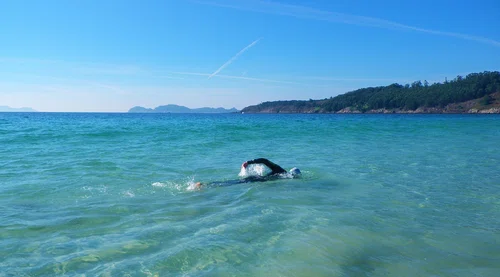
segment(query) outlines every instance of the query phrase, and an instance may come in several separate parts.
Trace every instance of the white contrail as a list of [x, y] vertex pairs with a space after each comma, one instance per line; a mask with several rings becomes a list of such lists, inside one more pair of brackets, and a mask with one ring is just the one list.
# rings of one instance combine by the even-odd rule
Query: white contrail
[[222, 70], [233, 62], [241, 55], [250, 48], [259, 42], [262, 38], [259, 38], [241, 50], [234, 56], [225, 63], [213, 73], [207, 78], [209, 79], [216, 75]]
[[400, 79], [392, 78], [358, 78], [338, 77], [318, 76], [300, 76], [301, 78], [310, 80], [327, 81], [331, 81], [352, 82], [399, 82], [402, 80], [409, 80], [411, 79], [405, 78]]
[[437, 30], [427, 29], [378, 18], [332, 12], [301, 6], [278, 3], [278, 2], [238, 0], [212, 0], [212, 2], [200, 0], [192, 0], [197, 3], [208, 5], [241, 10], [254, 12], [271, 14], [323, 21], [335, 22], [353, 25], [387, 29], [392, 29], [407, 30], [435, 35], [453, 37], [466, 40], [474, 41], [500, 47], [500, 41], [488, 38], [466, 34]]
[[[226, 79], [233, 79], [251, 81], [270, 83], [287, 84], [300, 85], [311, 86], [310, 84], [288, 81], [266, 79], [249, 77], [241, 76], [221, 75], [219, 74], [214, 76], [214, 77]], [[187, 75], [198, 76], [212, 76], [213, 74], [202, 73], [192, 72], [182, 72], [179, 71], [175, 72], [168, 72], [171, 74]]]

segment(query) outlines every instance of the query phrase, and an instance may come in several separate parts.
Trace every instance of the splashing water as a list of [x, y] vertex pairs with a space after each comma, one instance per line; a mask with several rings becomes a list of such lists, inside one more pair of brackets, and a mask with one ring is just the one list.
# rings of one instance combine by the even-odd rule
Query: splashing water
[[188, 185], [186, 189], [188, 191], [194, 191], [199, 189], [198, 185], [197, 187], [197, 182], [194, 182], [194, 180], [192, 180], [188, 182]]
[[198, 183], [194, 181], [194, 177], [190, 177], [187, 181], [179, 182], [155, 182], [151, 184], [151, 186], [169, 191], [175, 195], [176, 194], [180, 192], [193, 191], [197, 190], [199, 188], [195, 185]]
[[263, 176], [267, 174], [269, 170], [268, 168], [263, 165], [257, 164], [254, 164], [247, 166], [247, 168], [241, 167], [240, 173], [237, 175], [240, 177], [247, 178], [245, 177], [256, 176]]

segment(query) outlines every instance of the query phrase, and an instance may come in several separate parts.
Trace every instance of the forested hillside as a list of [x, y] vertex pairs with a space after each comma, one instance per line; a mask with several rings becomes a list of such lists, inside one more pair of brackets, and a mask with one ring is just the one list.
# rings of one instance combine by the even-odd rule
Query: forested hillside
[[321, 100], [297, 101], [283, 101], [267, 102], [244, 108], [241, 112], [252, 113], [339, 113], [358, 112], [362, 113], [413, 112], [477, 112], [488, 109], [494, 112], [499, 112], [500, 100], [496, 92], [500, 92], [500, 74], [497, 70], [493, 72], [473, 73], [465, 77], [459, 76], [452, 80], [441, 83], [430, 84], [426, 81], [416, 81], [407, 85], [393, 84], [387, 86], [363, 88], [327, 99]]

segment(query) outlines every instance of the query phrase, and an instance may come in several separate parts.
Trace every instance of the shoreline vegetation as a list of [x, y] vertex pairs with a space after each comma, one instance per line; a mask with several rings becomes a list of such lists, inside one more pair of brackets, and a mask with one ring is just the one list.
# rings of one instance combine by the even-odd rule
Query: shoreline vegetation
[[481, 73], [471, 73], [465, 77], [459, 76], [450, 81], [446, 80], [442, 83], [435, 83], [431, 85], [426, 81], [416, 81], [411, 84], [401, 85], [396, 83], [386, 86], [363, 88], [323, 100], [297, 100], [264, 102], [260, 104], [247, 107], [241, 110], [242, 113], [349, 113], [384, 114], [400, 113], [405, 114], [479, 113], [500, 114], [500, 72], [496, 71], [490, 72], [486, 71]]

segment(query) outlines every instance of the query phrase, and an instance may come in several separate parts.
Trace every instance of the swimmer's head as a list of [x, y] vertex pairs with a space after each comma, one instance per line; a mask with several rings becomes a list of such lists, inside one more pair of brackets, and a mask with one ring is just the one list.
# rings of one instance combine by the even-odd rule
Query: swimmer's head
[[295, 168], [290, 169], [289, 173], [295, 178], [296, 178], [301, 176], [301, 172], [297, 167], [293, 167]]

